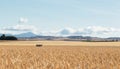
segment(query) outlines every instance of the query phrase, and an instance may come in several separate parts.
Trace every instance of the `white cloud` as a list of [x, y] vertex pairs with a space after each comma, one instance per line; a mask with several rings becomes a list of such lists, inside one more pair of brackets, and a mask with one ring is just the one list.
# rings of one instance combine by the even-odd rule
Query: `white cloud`
[[[88, 26], [90, 27], [76, 29], [69, 28], [61, 29], [63, 30], [58, 30], [58, 33], [57, 31], [56, 35], [63, 36], [72, 36], [70, 35], [77, 36], [89, 36], [102, 37], [108, 37], [115, 36], [115, 37], [120, 35], [120, 29], [107, 27], [95, 26]], [[52, 33], [51, 32], [51, 34], [52, 34]]]
[[27, 32], [32, 32], [37, 34], [38, 31], [36, 27], [29, 25], [14, 25], [16, 26], [6, 27], [5, 27], [0, 30], [5, 31], [1, 33], [6, 33], [17, 34]]
[[90, 26], [88, 27], [83, 29], [81, 32], [85, 32], [87, 34], [105, 34], [116, 31], [117, 30], [115, 30], [112, 28], [103, 27], [97, 26]]
[[34, 26], [26, 25], [14, 25], [16, 26], [8, 27], [4, 27], [3, 30], [4, 30], [17, 31], [30, 31], [36, 29]]
[[21, 17], [19, 20], [19, 23], [27, 23], [28, 21], [28, 19], [26, 18]]
[[63, 29], [62, 29], [59, 31], [61, 35], [70, 35], [70, 34], [75, 32], [75, 30], [71, 28], [65, 28]]
[[41, 31], [40, 33], [41, 35], [50, 36], [59, 36], [58, 31]]
[[75, 30], [71, 28], [68, 28], [67, 26], [67, 28], [55, 30], [49, 31], [42, 31], [41, 33], [42, 35], [55, 36], [67, 36], [75, 32]]
[[74, 35], [80, 35], [93, 36], [103, 37], [104, 36], [111, 36], [113, 35], [116, 36], [114, 35], [119, 36], [116, 34], [120, 34], [120, 29], [107, 27], [95, 26], [90, 26], [88, 27], [79, 29], [78, 31], [73, 34]]

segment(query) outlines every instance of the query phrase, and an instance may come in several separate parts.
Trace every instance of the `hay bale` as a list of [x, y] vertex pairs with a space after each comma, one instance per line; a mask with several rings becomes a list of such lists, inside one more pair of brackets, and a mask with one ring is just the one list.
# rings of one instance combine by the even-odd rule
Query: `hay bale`
[[42, 47], [44, 45], [40, 44], [36, 44], [36, 47]]

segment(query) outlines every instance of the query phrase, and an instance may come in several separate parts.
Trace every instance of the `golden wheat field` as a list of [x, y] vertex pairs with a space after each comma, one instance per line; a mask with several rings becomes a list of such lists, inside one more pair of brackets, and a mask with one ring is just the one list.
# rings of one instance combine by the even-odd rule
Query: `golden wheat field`
[[[68, 41], [70, 42], [64, 41], [1, 41], [0, 44], [0, 69], [120, 69], [120, 42], [76, 42]], [[34, 46], [37, 44], [43, 44], [43, 47], [38, 47]]]

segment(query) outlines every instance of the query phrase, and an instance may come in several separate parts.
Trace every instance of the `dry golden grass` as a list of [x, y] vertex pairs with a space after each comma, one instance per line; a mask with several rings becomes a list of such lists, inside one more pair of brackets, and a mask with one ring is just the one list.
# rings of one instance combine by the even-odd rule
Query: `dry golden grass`
[[[0, 69], [120, 69], [120, 46], [119, 48], [120, 43], [119, 42], [113, 43], [106, 43], [105, 42], [106, 46], [102, 45], [103, 43], [88, 43], [88, 44], [84, 42], [84, 44], [82, 45], [83, 42], [72, 42], [54, 41], [25, 41], [14, 41], [12, 42], [0, 42]], [[40, 47], [35, 47], [35, 43], [36, 45], [37, 43], [41, 43], [46, 46]], [[96, 44], [96, 46], [94, 45]], [[100, 45], [98, 44], [102, 44]], [[108, 46], [109, 45], [111, 46]], [[90, 46], [92, 47], [89, 47]]]
[[12, 46], [10, 45], [15, 46], [32, 46], [36, 44], [40, 44], [39, 43], [44, 45], [45, 46], [120, 46], [120, 42], [86, 42], [72, 41], [2, 41], [1, 43], [0, 41], [0, 46]]

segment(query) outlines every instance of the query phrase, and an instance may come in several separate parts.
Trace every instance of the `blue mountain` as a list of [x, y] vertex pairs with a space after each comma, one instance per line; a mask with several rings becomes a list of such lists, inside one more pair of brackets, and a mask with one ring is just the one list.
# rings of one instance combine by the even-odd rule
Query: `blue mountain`
[[14, 36], [18, 37], [33, 37], [37, 36], [37, 35], [31, 32], [25, 32], [27, 33], [22, 33]]

